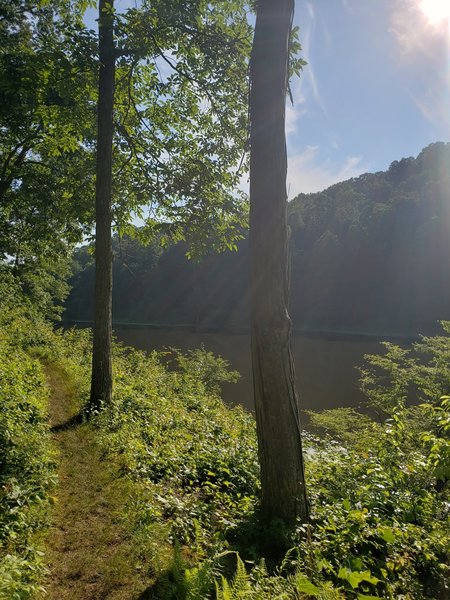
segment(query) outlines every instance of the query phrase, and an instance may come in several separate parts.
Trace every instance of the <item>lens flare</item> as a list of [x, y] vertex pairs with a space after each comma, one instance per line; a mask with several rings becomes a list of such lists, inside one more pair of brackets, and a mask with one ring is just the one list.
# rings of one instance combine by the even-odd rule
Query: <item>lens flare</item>
[[450, 0], [421, 0], [419, 7], [422, 12], [425, 16], [431, 25], [438, 25], [443, 22], [441, 21], [450, 20]]

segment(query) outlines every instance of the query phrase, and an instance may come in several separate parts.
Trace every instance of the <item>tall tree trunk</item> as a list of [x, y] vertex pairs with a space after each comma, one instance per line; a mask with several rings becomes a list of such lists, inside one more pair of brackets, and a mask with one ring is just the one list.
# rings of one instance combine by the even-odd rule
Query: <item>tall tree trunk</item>
[[266, 519], [279, 518], [290, 524], [298, 518], [305, 521], [309, 518], [304, 473], [298, 400], [290, 342], [291, 323], [287, 309], [288, 295], [288, 251], [286, 182], [287, 164], [285, 133], [285, 108], [288, 78], [289, 40], [295, 0], [259, 0], [250, 69], [251, 82], [250, 101], [251, 141], [250, 180], [251, 321], [251, 336], [255, 403], [262, 490], [262, 509]]
[[96, 229], [95, 252], [96, 273], [95, 284], [95, 301], [90, 409], [98, 409], [101, 402], [110, 403], [112, 392], [112, 359], [111, 355], [112, 333], [112, 252], [111, 229], [112, 218], [111, 209], [113, 121], [115, 64], [115, 54], [113, 28], [114, 17], [113, 12], [114, 0], [99, 0], [99, 57], [100, 63], [99, 76], [98, 119], [96, 179]]

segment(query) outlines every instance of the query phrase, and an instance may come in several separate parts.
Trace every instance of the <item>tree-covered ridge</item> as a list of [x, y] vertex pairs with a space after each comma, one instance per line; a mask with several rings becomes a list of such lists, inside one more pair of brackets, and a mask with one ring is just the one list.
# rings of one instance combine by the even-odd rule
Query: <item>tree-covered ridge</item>
[[[364, 175], [335, 185], [320, 193], [297, 196], [289, 205], [289, 218], [291, 229], [291, 314], [295, 329], [346, 331], [415, 335], [419, 332], [436, 332], [438, 319], [449, 317], [450, 289], [446, 266], [450, 248], [450, 144], [436, 143], [425, 148], [417, 157], [394, 162], [388, 171]], [[238, 253], [226, 252], [219, 256], [211, 254], [199, 263], [189, 261], [184, 257], [185, 249], [181, 244], [162, 250], [156, 238], [146, 249], [131, 238], [115, 239], [115, 268], [114, 317], [117, 321], [248, 328], [248, 249], [246, 239], [238, 245]], [[80, 249], [77, 256], [79, 271], [73, 280], [74, 288], [68, 303], [67, 319], [90, 319], [92, 269], [87, 249]]]
[[292, 305], [294, 314], [299, 316], [305, 327], [319, 327], [324, 329], [415, 334], [419, 331], [435, 331], [438, 318], [449, 316], [450, 290], [446, 274], [446, 259], [449, 250], [450, 228], [450, 144], [436, 143], [426, 148], [416, 157], [393, 162], [388, 171], [364, 175], [332, 186], [322, 193], [297, 196], [290, 205], [290, 218], [292, 230]]

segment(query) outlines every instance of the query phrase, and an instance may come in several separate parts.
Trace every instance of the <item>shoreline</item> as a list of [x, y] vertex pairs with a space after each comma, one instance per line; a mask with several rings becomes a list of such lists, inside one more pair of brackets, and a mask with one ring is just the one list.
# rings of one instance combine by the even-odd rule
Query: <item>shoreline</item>
[[[412, 343], [420, 340], [420, 335], [405, 334], [399, 333], [360, 332], [340, 330], [326, 330], [314, 329], [292, 328], [292, 337], [301, 337], [313, 339], [320, 339], [326, 341], [388, 341], [404, 343]], [[113, 329], [135, 330], [139, 329], [177, 331], [185, 331], [193, 333], [199, 333], [229, 335], [250, 335], [250, 328], [242, 327], [224, 327], [216, 325], [198, 325], [190, 323], [184, 324], [150, 323], [133, 322], [113, 321]], [[93, 326], [93, 320], [80, 320], [64, 319], [58, 324], [62, 327], [71, 327], [78, 326], [84, 328]]]

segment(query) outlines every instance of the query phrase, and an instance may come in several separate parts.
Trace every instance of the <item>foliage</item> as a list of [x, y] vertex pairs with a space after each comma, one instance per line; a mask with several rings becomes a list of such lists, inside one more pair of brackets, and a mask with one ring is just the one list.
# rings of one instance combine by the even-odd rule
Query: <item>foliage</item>
[[68, 256], [59, 254], [51, 259], [44, 256], [39, 256], [32, 260], [28, 260], [17, 266], [5, 265], [5, 270], [10, 269], [12, 273], [20, 283], [22, 292], [30, 301], [31, 305], [36, 307], [42, 316], [55, 321], [59, 321], [64, 310], [63, 303], [70, 290], [67, 280], [71, 272], [71, 261]]
[[[212, 247], [233, 247], [243, 234], [246, 218], [245, 198], [236, 185], [245, 166], [247, 71], [251, 32], [244, 1], [211, 4], [196, 1], [182, 4], [174, 2], [150, 2], [114, 15], [117, 52], [117, 72], [115, 92], [113, 213], [116, 227], [125, 231], [131, 215], [147, 220], [147, 238], [160, 231], [160, 239], [190, 239], [190, 254]], [[14, 263], [17, 276], [38, 271], [44, 261], [48, 263], [65, 256], [70, 248], [90, 233], [93, 217], [98, 60], [96, 35], [83, 24], [82, 16], [90, 2], [0, 0], [0, 260]]]
[[[27, 314], [29, 307], [20, 305], [20, 296], [14, 281], [4, 279], [0, 285], [0, 494], [0, 597], [13, 600], [29, 597], [39, 589], [39, 582], [42, 575], [42, 555], [35, 535], [46, 524], [50, 500], [49, 495], [55, 484], [54, 459], [50, 444], [47, 417], [48, 390], [46, 386], [42, 366], [38, 360], [29, 356], [27, 350], [32, 322]], [[51, 334], [49, 326], [43, 326]]]
[[190, 384], [192, 387], [200, 383], [201, 391], [213, 395], [220, 396], [221, 384], [228, 382], [233, 383], [237, 382], [240, 376], [237, 371], [230, 371], [228, 362], [218, 355], [217, 357], [212, 353], [203, 348], [190, 350], [183, 354], [182, 352], [176, 349], [171, 349], [175, 356], [175, 360], [178, 366], [182, 371], [185, 378], [191, 379]]
[[[450, 388], [447, 359], [450, 346], [450, 338], [446, 335], [422, 338], [409, 352], [391, 344], [384, 344], [385, 354], [366, 356], [366, 365], [362, 370], [362, 385], [367, 394], [368, 407], [376, 410], [383, 422], [367, 426], [367, 417], [359, 418], [359, 439], [344, 434], [345, 445], [328, 439], [320, 444], [325, 451], [312, 453], [308, 467], [313, 508], [313, 527], [311, 541], [303, 547], [310, 553], [313, 570], [319, 569], [337, 583], [340, 579], [349, 591], [397, 597], [401, 593], [407, 598], [435, 598], [446, 594], [445, 579], [449, 573], [445, 566], [448, 547], [448, 491], [450, 438], [449, 431], [450, 406], [446, 394]], [[327, 411], [326, 415], [317, 415], [315, 423], [326, 427], [334, 411]], [[449, 324], [444, 322], [445, 333], [449, 333]], [[340, 420], [342, 408], [335, 412]], [[414, 400], [414, 404], [407, 406], [407, 401]]]
[[367, 367], [361, 369], [361, 388], [367, 398], [367, 404], [376, 411], [378, 415], [383, 416], [389, 415], [394, 408], [400, 404], [404, 405], [408, 395], [411, 378], [413, 362], [408, 358], [409, 351], [391, 343], [385, 341], [383, 344], [386, 350], [385, 354], [375, 355], [365, 355]]
[[[339, 409], [310, 414], [313, 425], [326, 433], [324, 438], [316, 438], [306, 434], [307, 479], [311, 505], [311, 525], [299, 527], [296, 547], [299, 553], [291, 562], [294, 569], [319, 589], [326, 580], [345, 598], [380, 598], [435, 599], [447, 596], [449, 532], [448, 494], [450, 437], [449, 432], [450, 406], [448, 396], [443, 394], [450, 389], [447, 358], [450, 346], [450, 339], [448, 335], [423, 338], [409, 353], [391, 344], [385, 344], [385, 354], [366, 357], [367, 363], [362, 372], [364, 389], [368, 392], [368, 406], [379, 413], [376, 422], [352, 409]], [[258, 586], [242, 576], [242, 564], [238, 569], [239, 576], [235, 583], [222, 581], [217, 597], [258, 597]], [[416, 400], [414, 405], [406, 406], [406, 398]], [[269, 582], [272, 576], [267, 573], [262, 580]], [[291, 590], [286, 597], [298, 597]], [[445, 332], [449, 332], [449, 324], [444, 322]]]
[[153, 504], [147, 508], [148, 514], [142, 517], [147, 521], [160, 520], [170, 525], [170, 538], [184, 544], [212, 545], [214, 538], [237, 526], [254, 504], [258, 472], [252, 419], [241, 408], [227, 409], [217, 395], [217, 382], [225, 378], [225, 361], [217, 359], [215, 369], [212, 354], [198, 350], [186, 356], [178, 355], [179, 371], [167, 371], [156, 352], [148, 356], [136, 351], [116, 349], [115, 362], [116, 389], [113, 404], [97, 417], [102, 437], [109, 450], [121, 456], [124, 470], [134, 477], [138, 477], [154, 491]]
[[305, 568], [324, 574], [337, 585], [343, 585], [350, 598], [357, 593], [395, 597], [402, 593], [407, 598], [434, 598], [443, 591], [445, 572], [444, 568], [447, 539], [445, 520], [445, 497], [436, 492], [436, 477], [429, 468], [426, 452], [420, 447], [411, 450], [411, 440], [405, 434], [406, 418], [398, 413], [397, 419], [387, 424], [384, 431], [367, 440], [367, 452], [346, 449], [336, 444], [332, 445], [333, 455], [330, 450], [317, 455], [318, 463], [315, 459], [309, 463], [310, 487], [312, 498], [312, 532], [310, 540], [303, 543], [302, 547], [309, 559], [303, 562]]
[[[374, 399], [379, 415], [376, 421], [343, 409], [312, 416], [314, 425], [327, 431], [323, 438], [304, 433], [308, 486], [313, 520], [290, 535], [292, 548], [281, 565], [261, 562], [261, 548], [253, 540], [264, 535], [264, 527], [257, 522], [258, 466], [253, 417], [239, 408], [226, 408], [219, 398], [219, 384], [227, 378], [225, 363], [201, 349], [186, 354], [170, 354], [178, 360], [175, 370], [168, 369], [166, 354], [147, 354], [115, 345], [116, 388], [113, 403], [93, 419], [97, 439], [105, 455], [113, 457], [134, 489], [129, 508], [133, 524], [132, 536], [139, 555], [151, 557], [154, 598], [277, 598], [399, 598], [422, 600], [446, 597], [448, 534], [449, 395], [450, 381], [448, 374], [449, 335], [423, 339], [407, 354], [388, 345], [382, 357], [369, 357], [364, 372], [370, 376], [369, 397]], [[52, 332], [28, 301], [21, 301], [20, 287], [8, 273], [0, 281], [2, 333], [0, 339], [2, 403], [9, 410], [0, 412], [2, 438], [2, 484], [8, 498], [1, 511], [2, 536], [8, 550], [2, 552], [3, 581], [23, 597], [38, 584], [39, 562], [31, 531], [42, 527], [53, 477], [44, 419], [47, 394], [38, 358], [59, 361], [77, 387], [80, 400], [86, 399], [89, 381], [89, 333], [75, 330]], [[240, 557], [235, 563], [233, 549], [239, 547]], [[406, 404], [412, 393], [416, 404]]]
[[450, 396], [442, 396], [439, 404], [435, 405], [425, 404], [421, 406], [428, 414], [432, 424], [432, 430], [422, 432], [420, 439], [422, 443], [425, 447], [428, 455], [427, 460], [428, 464], [428, 468], [436, 478], [440, 485], [444, 484], [450, 480], [450, 445], [449, 441], [450, 435]]
[[116, 124], [114, 193], [116, 219], [121, 224], [126, 223], [126, 215], [132, 210], [145, 219], [147, 228], [152, 232], [158, 231], [165, 240], [189, 239], [191, 256], [212, 246], [222, 249], [233, 246], [241, 238], [246, 216], [244, 198], [237, 185], [246, 161], [245, 152], [247, 137], [247, 71], [251, 33], [245, 5], [243, 1], [206, 3], [195, 0], [185, 2], [156, 0], [128, 10], [122, 15], [116, 14], [116, 43], [119, 54], [116, 83]]
[[247, 572], [247, 568], [241, 558], [237, 554], [237, 565], [235, 574], [231, 582], [222, 576], [220, 582], [216, 580], [216, 600], [238, 600], [243, 599], [262, 600], [269, 598], [275, 600], [311, 598], [317, 598], [321, 600], [340, 600], [344, 597], [330, 583], [322, 583], [318, 585], [313, 584], [304, 573], [299, 571], [289, 572], [293, 570], [286, 569], [286, 565], [289, 564], [289, 555], [287, 555], [281, 567], [277, 569], [275, 574], [268, 573], [264, 560]]
[[308, 429], [316, 430], [323, 434], [328, 435], [332, 438], [347, 444], [358, 445], [358, 443], [365, 444], [365, 440], [368, 434], [373, 433], [377, 426], [369, 416], [360, 412], [354, 408], [349, 407], [325, 410], [319, 412], [313, 411], [305, 411], [309, 418], [309, 422]]
[[423, 336], [419, 342], [414, 343], [410, 351], [392, 343], [383, 342], [385, 350], [383, 354], [365, 356], [366, 362], [365, 366], [360, 369], [361, 376], [360, 381], [361, 387], [367, 398], [367, 406], [375, 409], [378, 415], [384, 417], [392, 415], [399, 405], [403, 406], [410, 399], [432, 405], [437, 403], [441, 397], [447, 394], [450, 388], [450, 370], [449, 366], [450, 354], [448, 339], [450, 332], [450, 322], [442, 321], [441, 325], [445, 335]]
[[[240, 562], [236, 579], [217, 579], [217, 597], [301, 597], [305, 594], [326, 598], [403, 597], [412, 599], [435, 598], [445, 593], [447, 535], [445, 506], [448, 491], [444, 483], [448, 452], [448, 400], [426, 402], [426, 407], [406, 408], [400, 392], [398, 401], [385, 422], [371, 422], [367, 416], [360, 419], [360, 426], [341, 435], [341, 441], [306, 436], [307, 471], [311, 501], [312, 523], [307, 530], [299, 529], [295, 544], [299, 551], [285, 563], [283, 572], [270, 573], [258, 566], [244, 571]], [[190, 370], [167, 373], [156, 353], [147, 358], [141, 353], [120, 350], [116, 358], [118, 386], [113, 406], [98, 417], [97, 424], [105, 444], [123, 463], [124, 470], [147, 488], [140, 509], [142, 528], [166, 524], [168, 537], [189, 548], [188, 571], [195, 564], [205, 578], [205, 570], [217, 571], [223, 559], [213, 560], [240, 537], [253, 513], [257, 481], [256, 452], [252, 420], [240, 411], [226, 409], [202, 381], [202, 355], [200, 350], [181, 362]], [[241, 552], [254, 560], [255, 548], [247, 545], [240, 543]], [[388, 374], [397, 368], [395, 356], [383, 363]], [[328, 432], [335, 432], [343, 417], [340, 410], [334, 427], [328, 426]], [[319, 423], [331, 425], [333, 418], [330, 411]], [[358, 414], [344, 414], [344, 419], [359, 420]], [[200, 363], [196, 379], [194, 356]], [[393, 396], [391, 389], [385, 392], [391, 400]], [[413, 368], [407, 363], [405, 373]]]
[[2, 17], [0, 28], [0, 128], [1, 132], [0, 153], [0, 258], [12, 258], [16, 266], [34, 262], [38, 256], [48, 260], [65, 253], [68, 246], [80, 240], [84, 225], [89, 223], [92, 164], [93, 109], [94, 49], [92, 36], [83, 28], [75, 10], [58, 10], [58, 3], [32, 3], [25, 0], [1, 1]]

